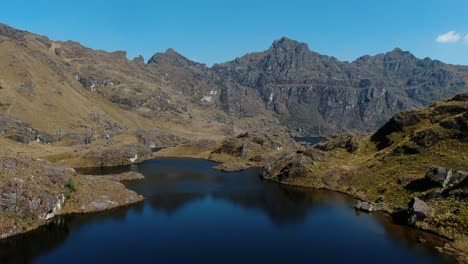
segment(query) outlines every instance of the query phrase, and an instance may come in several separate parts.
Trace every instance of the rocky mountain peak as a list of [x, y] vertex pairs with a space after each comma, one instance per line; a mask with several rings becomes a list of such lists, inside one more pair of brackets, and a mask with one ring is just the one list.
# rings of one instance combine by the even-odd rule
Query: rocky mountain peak
[[309, 46], [305, 43], [299, 42], [286, 37], [283, 37], [279, 39], [274, 41], [270, 48], [270, 50], [280, 50], [291, 51], [298, 50], [309, 51]]
[[400, 47], [399, 49], [398, 47], [393, 50], [385, 54], [385, 58], [398, 59], [417, 59], [412, 53], [408, 51], [403, 51]]
[[138, 56], [132, 59], [132, 61], [140, 65], [144, 65], [145, 63], [144, 57], [141, 55]]
[[199, 63], [195, 62], [188, 59], [171, 48], [169, 48], [163, 53], [157, 53], [151, 57], [148, 61], [148, 64], [156, 64], [154, 65], [163, 64], [167, 64], [180, 67], [193, 66], [202, 65]]

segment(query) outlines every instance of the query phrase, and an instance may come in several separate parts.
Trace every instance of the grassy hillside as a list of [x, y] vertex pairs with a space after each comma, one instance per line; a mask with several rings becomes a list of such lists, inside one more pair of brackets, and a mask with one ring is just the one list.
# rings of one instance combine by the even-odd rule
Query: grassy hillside
[[276, 118], [267, 113], [243, 118], [228, 115], [222, 109], [220, 105], [200, 100], [210, 93], [210, 87], [203, 87], [203, 83], [198, 84], [185, 73], [176, 74], [171, 67], [163, 65], [154, 66], [144, 63], [142, 58], [127, 60], [125, 52], [119, 51], [111, 53], [87, 48], [74, 41], [52, 41], [46, 37], [19, 30], [0, 24], [0, 113], [21, 119], [38, 129], [50, 132], [61, 130], [88, 130], [101, 128], [107, 124], [90, 124], [95, 115], [101, 117], [102, 122], [110, 123], [118, 130], [160, 130], [186, 137], [215, 136], [223, 136], [233, 131], [254, 128], [260, 123], [273, 125], [278, 123]]
[[[418, 197], [425, 201], [431, 209], [430, 216], [426, 219], [417, 222], [416, 226], [444, 235], [454, 240], [453, 246], [456, 247], [462, 259], [467, 262], [468, 222], [468, 190], [467, 181], [468, 161], [468, 94], [462, 94], [446, 101], [436, 102], [426, 109], [404, 112], [394, 117], [372, 136], [356, 135], [335, 136], [312, 148], [305, 149], [296, 153], [290, 153], [266, 166], [265, 178], [272, 179], [287, 184], [336, 190], [351, 194], [365, 201], [371, 202], [384, 200], [378, 207], [392, 213], [406, 207], [411, 198]], [[433, 165], [443, 167], [454, 172], [446, 188], [430, 181], [428, 177], [428, 169]]]

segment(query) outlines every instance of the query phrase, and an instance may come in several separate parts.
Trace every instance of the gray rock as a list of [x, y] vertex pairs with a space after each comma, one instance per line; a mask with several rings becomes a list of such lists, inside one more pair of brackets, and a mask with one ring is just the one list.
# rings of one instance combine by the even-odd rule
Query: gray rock
[[25, 181], [21, 179], [17, 178], [13, 178], [8, 180], [4, 186], [0, 195], [0, 212], [6, 212], [16, 214], [22, 213], [23, 209], [19, 205], [21, 202], [22, 204]]
[[448, 183], [449, 187], [462, 188], [468, 188], [468, 172], [460, 171], [456, 171], [453, 175], [450, 182]]
[[423, 220], [429, 217], [431, 211], [428, 205], [423, 201], [416, 197], [415, 197], [411, 199], [411, 200], [408, 204], [408, 224], [411, 225], [415, 225], [417, 221]]
[[468, 198], [468, 173], [461, 171], [457, 171], [454, 175], [454, 179], [447, 189], [443, 190], [442, 194], [444, 195], [451, 196], [457, 196], [460, 198]]
[[427, 170], [426, 175], [425, 174], [426, 179], [439, 186], [444, 188], [447, 186], [451, 179], [453, 174], [452, 170], [438, 166], [433, 165]]
[[355, 206], [355, 208], [358, 210], [366, 211], [367, 212], [371, 212], [378, 211], [378, 210], [377, 206], [373, 203], [362, 201], [358, 200]]
[[377, 199], [376, 199], [375, 203], [380, 204], [384, 202], [385, 200], [386, 199], [382, 196], [381, 196]]
[[251, 152], [253, 149], [253, 148], [252, 144], [251, 144], [247, 142], [248, 143], [244, 143], [241, 148], [240, 152], [240, 156], [244, 158], [248, 156]]

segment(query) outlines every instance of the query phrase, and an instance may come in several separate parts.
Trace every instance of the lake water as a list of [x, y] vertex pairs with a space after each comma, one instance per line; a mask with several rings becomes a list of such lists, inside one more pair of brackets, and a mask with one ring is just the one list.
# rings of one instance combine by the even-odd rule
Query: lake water
[[290, 187], [263, 180], [258, 177], [260, 170], [254, 169], [233, 173], [221, 172], [211, 169], [216, 163], [204, 160], [188, 159], [157, 159], [129, 167], [87, 170], [86, 173], [113, 173], [131, 170], [138, 171], [146, 176], [146, 180], [129, 182], [127, 186], [145, 196], [146, 201], [130, 206], [95, 214], [60, 217], [50, 224], [35, 231], [9, 239], [0, 241], [0, 263], [349, 263], [445, 263], [453, 261], [436, 252], [431, 245], [444, 245], [439, 237], [410, 228], [392, 224], [388, 216], [381, 214], [368, 214], [356, 212], [352, 207], [354, 199], [337, 193]]

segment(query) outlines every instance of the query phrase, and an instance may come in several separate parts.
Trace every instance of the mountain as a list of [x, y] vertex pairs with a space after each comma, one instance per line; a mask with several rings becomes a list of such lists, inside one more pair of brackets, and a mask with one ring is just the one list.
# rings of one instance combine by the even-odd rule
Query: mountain
[[105, 130], [110, 127], [120, 129], [158, 129], [191, 137], [205, 134], [222, 136], [240, 130], [278, 129], [298, 134], [317, 134], [328, 135], [351, 131], [362, 132], [373, 132], [390, 117], [403, 110], [426, 106], [435, 100], [445, 98], [467, 90], [468, 67], [451, 65], [427, 58], [422, 60], [399, 49], [374, 56], [364, 56], [351, 63], [345, 62], [311, 51], [307, 45], [287, 38], [282, 38], [274, 42], [268, 50], [249, 54], [231, 61], [211, 67], [189, 60], [172, 49], [153, 55], [146, 64], [141, 56], [129, 61], [124, 51], [109, 52], [92, 50], [72, 41], [53, 41], [48, 38], [0, 24], [0, 113], [8, 114], [28, 122], [38, 129], [49, 131], [63, 129], [89, 129], [89, 119], [97, 115], [101, 117], [96, 129]]
[[[89, 49], [76, 42], [70, 41], [52, 41], [46, 37], [19, 30], [0, 23], [0, 112], [28, 122], [35, 128], [47, 131], [70, 130], [93, 130], [112, 132], [118, 130], [161, 130], [189, 137], [205, 137], [209, 135], [223, 136], [240, 127], [244, 129], [264, 123], [279, 124], [277, 118], [263, 107], [256, 91], [231, 83], [220, 85], [223, 81], [217, 79], [206, 66], [188, 60], [172, 50], [157, 54], [146, 64], [141, 56], [129, 61], [123, 51], [109, 52]], [[236, 120], [235, 115], [229, 116], [230, 112], [245, 113], [243, 120]]]
[[387, 53], [374, 56], [364, 56], [351, 63], [343, 62], [331, 57], [321, 55], [309, 50], [308, 45], [286, 38], [275, 41], [268, 51], [249, 54], [230, 62], [216, 65], [212, 69], [224, 78], [233, 80], [245, 86], [258, 90], [267, 107], [275, 112], [286, 126], [301, 133], [312, 134], [332, 134], [348, 131], [371, 132], [384, 123], [386, 119], [403, 110], [425, 106], [435, 100], [452, 96], [468, 89], [468, 67], [448, 65], [436, 60], [426, 59], [420, 60], [410, 53], [397, 49]]

